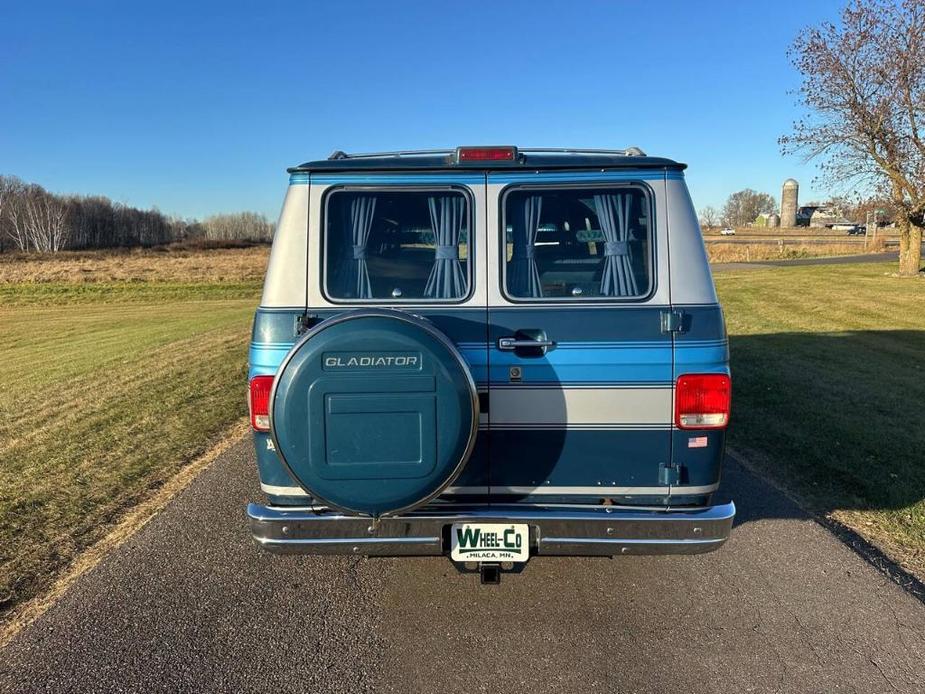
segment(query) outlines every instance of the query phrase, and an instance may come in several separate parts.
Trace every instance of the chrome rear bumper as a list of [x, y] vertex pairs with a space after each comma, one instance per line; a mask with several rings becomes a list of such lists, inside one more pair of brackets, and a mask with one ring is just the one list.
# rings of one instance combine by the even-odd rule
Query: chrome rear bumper
[[449, 553], [449, 528], [454, 523], [477, 522], [524, 523], [530, 525], [531, 554], [589, 556], [704, 553], [717, 549], [729, 536], [735, 514], [735, 505], [731, 503], [691, 510], [634, 510], [602, 506], [577, 509], [572, 508], [499, 506], [420, 510], [396, 517], [382, 518], [377, 524], [368, 518], [341, 515], [334, 512], [264, 506], [251, 503], [247, 508], [252, 534], [263, 547], [276, 553], [351, 554], [372, 556], [444, 555]]

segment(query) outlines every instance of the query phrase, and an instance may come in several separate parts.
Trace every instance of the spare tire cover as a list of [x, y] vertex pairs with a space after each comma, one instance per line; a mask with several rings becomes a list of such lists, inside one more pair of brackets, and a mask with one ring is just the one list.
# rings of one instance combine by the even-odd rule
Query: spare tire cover
[[471, 452], [478, 429], [478, 396], [470, 371], [454, 345], [428, 321], [400, 311], [371, 309], [342, 314], [316, 325], [286, 356], [274, 382], [270, 403], [271, 434], [278, 453], [295, 479], [316, 499], [345, 512], [375, 516], [408, 510], [435, 497], [458, 476]]

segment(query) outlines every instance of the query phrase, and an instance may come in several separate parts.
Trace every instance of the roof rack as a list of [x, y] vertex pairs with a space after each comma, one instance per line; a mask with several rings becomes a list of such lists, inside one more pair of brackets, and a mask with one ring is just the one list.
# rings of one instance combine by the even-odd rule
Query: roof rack
[[[408, 150], [385, 152], [361, 153], [347, 153], [341, 150], [336, 150], [329, 156], [328, 160], [361, 159], [399, 157], [423, 155], [453, 155], [456, 149], [432, 149], [430, 150]], [[582, 154], [607, 154], [621, 156], [646, 156], [645, 152], [636, 146], [623, 149], [599, 149], [577, 148], [518, 148], [517, 152], [526, 153]]]
[[645, 152], [638, 147], [633, 146], [623, 149], [600, 149], [578, 148], [520, 148], [519, 152], [540, 153], [586, 154], [609, 154], [621, 156], [646, 156]]
[[444, 154], [448, 155], [453, 154], [456, 150], [446, 149], [434, 149], [430, 150], [413, 150], [382, 152], [366, 153], [349, 153], [339, 150], [334, 151], [328, 158], [328, 160], [358, 159], [367, 158], [374, 158], [397, 157], [420, 155], [433, 155]]

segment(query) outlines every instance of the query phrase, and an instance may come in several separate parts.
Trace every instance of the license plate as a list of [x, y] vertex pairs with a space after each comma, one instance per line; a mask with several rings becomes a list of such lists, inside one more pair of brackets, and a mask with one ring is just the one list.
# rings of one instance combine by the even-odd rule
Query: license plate
[[529, 558], [529, 526], [524, 524], [481, 523], [455, 523], [451, 529], [451, 559], [460, 562], [472, 561], [477, 562], [526, 562]]

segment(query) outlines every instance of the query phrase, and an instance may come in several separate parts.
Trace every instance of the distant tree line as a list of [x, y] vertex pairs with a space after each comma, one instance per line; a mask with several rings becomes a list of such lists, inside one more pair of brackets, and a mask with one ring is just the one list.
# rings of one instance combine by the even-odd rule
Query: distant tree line
[[0, 251], [42, 252], [123, 247], [149, 247], [173, 242], [200, 239], [219, 241], [270, 241], [274, 227], [264, 216], [252, 212], [214, 215], [201, 221], [168, 217], [156, 209], [142, 210], [98, 196], [62, 196], [51, 193], [37, 184], [26, 183], [15, 177], [0, 175]]

